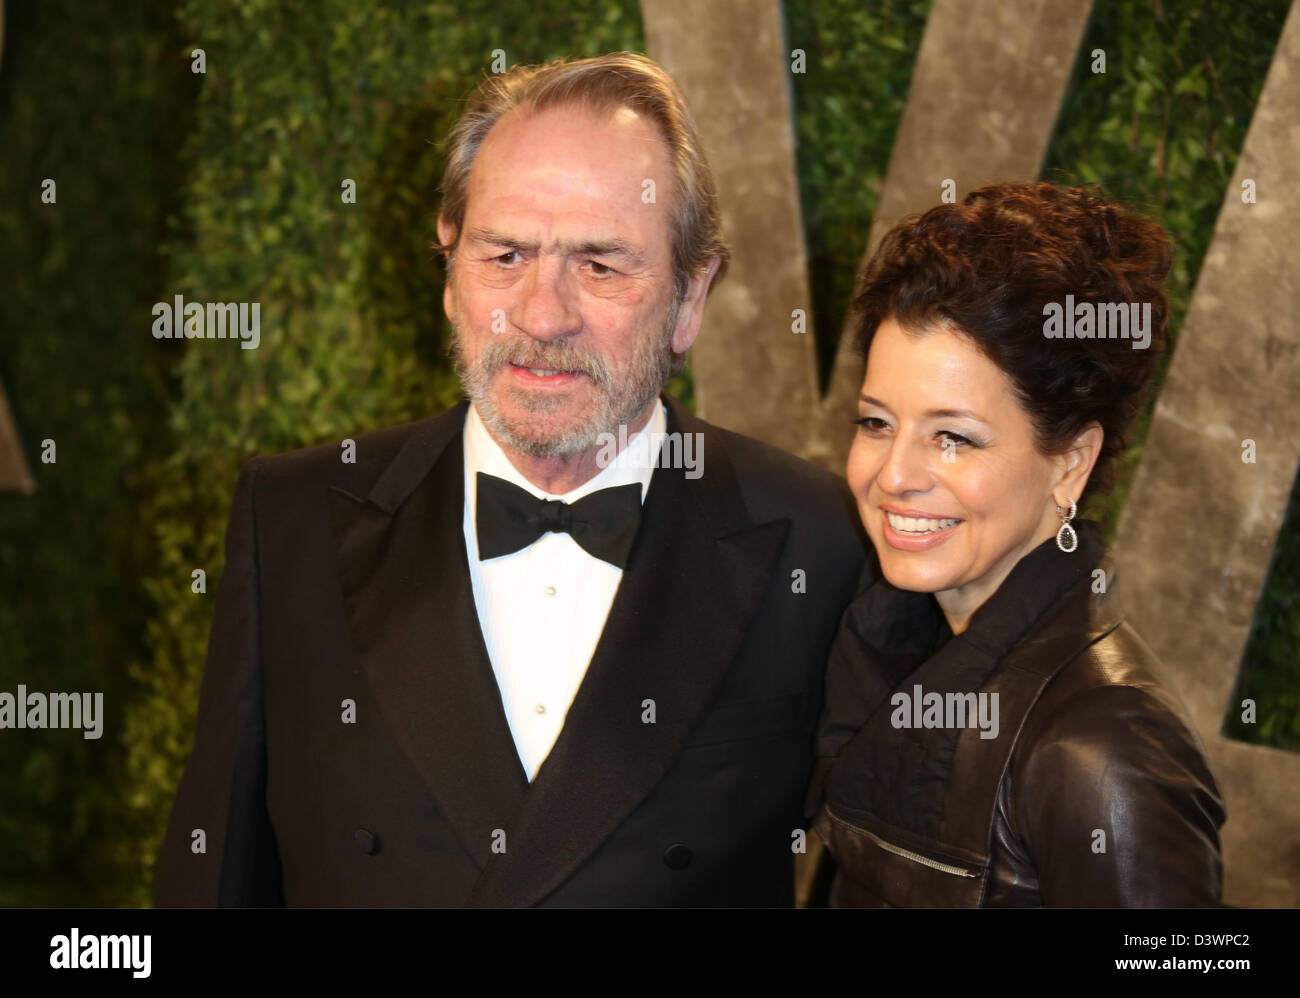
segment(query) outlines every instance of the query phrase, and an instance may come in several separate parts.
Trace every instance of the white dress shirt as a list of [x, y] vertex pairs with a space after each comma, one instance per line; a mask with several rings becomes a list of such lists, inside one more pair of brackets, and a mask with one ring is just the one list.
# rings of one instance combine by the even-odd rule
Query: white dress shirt
[[632, 436], [618, 458], [578, 488], [562, 495], [545, 493], [522, 476], [488, 432], [473, 404], [469, 406], [463, 431], [465, 496], [463, 527], [471, 581], [480, 628], [500, 691], [509, 727], [526, 774], [531, 782], [559, 735], [565, 716], [589, 665], [623, 574], [622, 570], [585, 552], [568, 533], [549, 532], [519, 551], [484, 561], [479, 560], [476, 527], [476, 474], [480, 471], [503, 479], [542, 499], [558, 499], [571, 503], [597, 490], [638, 482], [643, 503], [654, 468], [653, 455], [664, 439], [667, 412], [660, 402], [644, 430]]

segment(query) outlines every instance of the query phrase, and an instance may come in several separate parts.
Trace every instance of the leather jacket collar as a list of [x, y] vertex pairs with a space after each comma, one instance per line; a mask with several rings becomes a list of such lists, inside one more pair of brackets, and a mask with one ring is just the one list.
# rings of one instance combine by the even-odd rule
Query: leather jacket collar
[[[912, 695], [915, 689], [943, 694], [980, 692], [1014, 648], [1034, 656], [1047, 636], [1040, 631], [1023, 640], [1067, 592], [1086, 583], [1099, 564], [1109, 579], [1112, 574], [1100, 528], [1090, 521], [1079, 521], [1079, 549], [1066, 554], [1050, 539], [1023, 557], [992, 596], [976, 611], [964, 633], [953, 637], [933, 595], [899, 590], [880, 577], [847, 609], [835, 653], [857, 657], [853, 674], [872, 684], [857, 703], [859, 728], [843, 745], [824, 785], [825, 800], [836, 812], [851, 818], [865, 817], [896, 830], [931, 839], [940, 833], [958, 741], [965, 729], [957, 727], [916, 727], [900, 730], [894, 725], [894, 697], [900, 693]], [[1083, 628], [1070, 628], [1078, 639], [1058, 657], [1061, 663], [1114, 623], [1096, 618]], [[1003, 731], [1002, 738], [1013, 741], [1015, 731]], [[1100, 601], [1093, 600], [1094, 618]]]

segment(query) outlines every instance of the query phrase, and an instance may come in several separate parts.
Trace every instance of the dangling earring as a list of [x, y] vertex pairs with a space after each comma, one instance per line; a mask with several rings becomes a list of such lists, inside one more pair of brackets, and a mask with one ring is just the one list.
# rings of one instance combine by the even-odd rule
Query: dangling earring
[[1077, 513], [1077, 506], [1074, 500], [1070, 498], [1068, 515], [1059, 504], [1055, 507], [1062, 520], [1061, 526], [1056, 536], [1056, 543], [1061, 552], [1070, 553], [1076, 550], [1078, 546], [1078, 540], [1076, 532], [1070, 523]]

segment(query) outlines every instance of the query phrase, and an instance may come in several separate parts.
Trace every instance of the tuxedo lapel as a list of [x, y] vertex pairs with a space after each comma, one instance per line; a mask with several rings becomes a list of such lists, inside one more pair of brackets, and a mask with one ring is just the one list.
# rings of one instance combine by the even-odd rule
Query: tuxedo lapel
[[414, 431], [364, 500], [334, 486], [330, 491], [330, 511], [353, 650], [372, 688], [379, 712], [417, 768], [442, 813], [481, 866], [489, 860], [492, 830], [507, 826], [528, 786], [503, 710], [500, 695], [481, 634], [469, 577], [462, 528], [464, 494], [462, 430], [468, 403], [463, 403]]
[[[703, 434], [703, 475], [689, 480], [682, 469], [659, 467], [653, 473], [634, 546], [598, 645], [557, 740], [508, 826], [505, 853], [491, 855], [470, 897], [470, 905], [532, 905], [543, 899], [576, 870], [650, 793], [671, 767], [696, 721], [714, 699], [768, 585], [790, 527], [788, 518], [760, 524], [750, 520], [719, 436], [670, 399], [667, 431]], [[654, 723], [648, 723], [649, 701], [653, 701]]]

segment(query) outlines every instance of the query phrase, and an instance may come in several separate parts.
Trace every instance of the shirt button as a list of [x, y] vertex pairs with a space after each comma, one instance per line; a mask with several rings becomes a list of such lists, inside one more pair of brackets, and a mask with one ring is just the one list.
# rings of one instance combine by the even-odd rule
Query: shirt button
[[555, 586], [547, 586], [544, 590], [545, 595], [550, 596], [556, 595], [557, 590]]
[[537, 704], [535, 708], [536, 713], [541, 714], [545, 714], [546, 710], [545, 706], [541, 704]]

